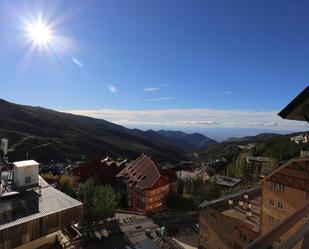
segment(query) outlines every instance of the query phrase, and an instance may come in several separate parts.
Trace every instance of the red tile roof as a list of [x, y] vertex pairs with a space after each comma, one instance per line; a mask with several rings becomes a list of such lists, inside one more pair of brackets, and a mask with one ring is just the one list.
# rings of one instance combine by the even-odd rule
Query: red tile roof
[[102, 161], [98, 160], [92, 160], [74, 169], [73, 170], [73, 175], [76, 176], [80, 177], [79, 181], [81, 182], [85, 182], [88, 178], [93, 177], [94, 177], [101, 181], [102, 184], [111, 184], [118, 173], [125, 168], [125, 162], [119, 162], [103, 160]]
[[[135, 186], [141, 189], [148, 189], [154, 187], [157, 182], [160, 178], [162, 179], [161, 175], [157, 167], [153, 161], [147, 155], [143, 154], [142, 155], [138, 157], [138, 158], [127, 165], [118, 175], [119, 176], [123, 176], [128, 178], [129, 182], [130, 182], [137, 185]], [[167, 178], [163, 176], [165, 179], [162, 183], [168, 184], [168, 178]]]

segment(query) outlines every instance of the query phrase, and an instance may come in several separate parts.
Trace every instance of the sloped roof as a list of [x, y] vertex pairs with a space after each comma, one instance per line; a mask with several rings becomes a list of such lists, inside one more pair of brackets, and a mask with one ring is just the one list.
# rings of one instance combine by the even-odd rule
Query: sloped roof
[[229, 177], [221, 175], [216, 174], [214, 177], [215, 177], [216, 184], [223, 186], [230, 187], [234, 187], [242, 181], [241, 179]]
[[111, 184], [114, 178], [126, 165], [125, 166], [125, 161], [121, 162], [102, 160], [95, 159], [85, 163], [74, 169], [73, 170], [73, 175], [79, 177], [79, 181], [81, 182], [85, 182], [88, 178], [93, 177], [95, 177], [105, 184]]
[[286, 106], [282, 111], [277, 114], [284, 119], [298, 120], [301, 121], [308, 121], [309, 123], [309, 86], [307, 86], [303, 91]]
[[309, 162], [309, 158], [295, 158], [297, 159], [292, 159], [282, 165], [275, 170], [264, 178], [263, 178], [261, 182], [263, 182], [270, 178], [272, 177], [270, 176], [272, 176], [280, 171], [284, 168], [294, 163], [294, 162], [298, 163], [296, 162]]
[[118, 176], [122, 176], [127, 177], [129, 182], [135, 183], [137, 188], [145, 189], [153, 187], [157, 181], [158, 181], [161, 176], [161, 175], [157, 167], [153, 161], [147, 155], [143, 154], [142, 155], [138, 157], [138, 158], [127, 165], [118, 175]]

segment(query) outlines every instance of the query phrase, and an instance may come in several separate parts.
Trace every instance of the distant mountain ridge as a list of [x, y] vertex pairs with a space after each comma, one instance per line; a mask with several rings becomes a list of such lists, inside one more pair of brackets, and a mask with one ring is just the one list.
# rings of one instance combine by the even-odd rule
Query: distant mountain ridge
[[202, 149], [196, 153], [198, 153], [200, 160], [211, 160], [223, 158], [223, 157], [233, 161], [235, 157], [241, 153], [250, 151], [249, 155], [250, 154], [257, 156], [269, 157], [274, 159], [278, 161], [278, 162], [288, 160], [292, 158], [300, 156], [300, 150], [309, 150], [309, 143], [302, 143], [296, 144], [295, 142], [291, 141], [291, 137], [297, 136], [301, 134], [308, 133], [308, 130], [303, 132], [295, 132], [288, 134], [283, 135], [274, 133], [262, 133], [255, 136], [248, 136], [241, 138], [234, 138], [209, 146], [205, 149]]
[[230, 138], [222, 142], [238, 142], [253, 141], [257, 142], [258, 141], [264, 141], [264, 140], [276, 137], [281, 136], [280, 134], [276, 133], [260, 133], [260, 134], [253, 136], [247, 136], [240, 138]]
[[182, 145], [181, 143], [180, 145], [184, 148], [190, 150], [194, 149], [195, 150], [208, 147], [210, 145], [212, 145], [218, 143], [214, 140], [209, 138], [202, 134], [198, 133], [194, 133], [190, 134], [180, 131], [160, 130], [156, 132], [165, 137], [175, 144], [179, 144], [179, 142], [183, 141]]
[[27, 154], [29, 158], [44, 162], [48, 162], [52, 160], [59, 161], [63, 161], [67, 158], [78, 160], [83, 156], [89, 157], [94, 156], [102, 157], [107, 155], [114, 157], [125, 157], [130, 159], [134, 159], [142, 153], [146, 153], [153, 157], [158, 161], [165, 161], [176, 162], [188, 159], [187, 152], [194, 150], [197, 148], [203, 148], [214, 141], [201, 134], [187, 134], [182, 132], [164, 131], [143, 131], [136, 129], [129, 129], [119, 125], [100, 119], [93, 118], [65, 113], [43, 108], [16, 104], [0, 99], [0, 138], [4, 137], [8, 138], [11, 151], [9, 155], [11, 160], [21, 160], [26, 159]]

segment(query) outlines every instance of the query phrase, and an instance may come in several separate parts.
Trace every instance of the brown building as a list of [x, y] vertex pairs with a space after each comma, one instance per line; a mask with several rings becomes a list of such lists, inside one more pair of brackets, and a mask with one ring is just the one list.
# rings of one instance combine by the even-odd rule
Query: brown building
[[[300, 158], [298, 159], [293, 159], [283, 165], [264, 179], [262, 183], [262, 198], [263, 208], [261, 218], [261, 233], [264, 234], [271, 230], [278, 224], [287, 219], [290, 215], [301, 207], [309, 198], [309, 158]], [[295, 233], [302, 225], [306, 223], [308, 219], [307, 217], [303, 217], [290, 229], [279, 238], [274, 241], [273, 247], [276, 247], [280, 245]], [[297, 246], [292, 248], [302, 248], [302, 241], [300, 241]]]
[[250, 175], [253, 175], [255, 171], [256, 171], [262, 174], [264, 170], [265, 169], [269, 168], [268, 166], [270, 162], [270, 159], [267, 157], [257, 157], [249, 156], [247, 157], [248, 171]]
[[79, 234], [72, 225], [81, 221], [82, 217], [82, 203], [72, 198], [48, 185], [38, 174], [38, 165], [34, 160], [14, 162], [14, 179], [10, 171], [4, 171], [0, 172], [0, 249], [7, 249], [16, 248], [21, 249], [50, 248], [51, 244], [60, 246], [63, 242], [59, 241], [61, 237], [66, 237], [68, 241], [67, 247], [78, 237], [70, 237], [70, 235], [75, 236], [72, 232]]
[[[308, 222], [309, 208], [309, 157], [304, 157], [293, 159], [281, 166], [262, 180], [260, 189], [261, 193], [260, 197], [252, 190], [247, 192], [229, 196], [210, 202], [201, 203], [200, 222], [200, 232], [199, 236], [200, 248], [219, 249], [235, 248], [256, 249], [269, 249], [273, 248], [288, 249], [305, 249], [309, 248], [309, 226]], [[298, 96], [282, 111], [279, 114], [282, 118], [309, 122], [309, 87], [308, 87]]]
[[200, 215], [200, 225], [199, 240], [200, 248], [204, 249], [208, 248], [215, 249], [242, 248], [254, 240], [259, 236], [260, 226], [260, 220], [261, 200], [259, 187], [248, 191], [242, 191], [239, 193], [232, 195], [226, 196], [210, 202], [206, 201], [200, 205], [201, 210]]
[[221, 187], [225, 194], [226, 193], [234, 193], [240, 190], [242, 179], [234, 178], [221, 175], [217, 174], [214, 175], [215, 184]]
[[[309, 199], [309, 158], [300, 158], [290, 160], [262, 180], [261, 188], [228, 196], [211, 202], [205, 202], [201, 204], [200, 223], [200, 244], [201, 248], [217, 249], [237, 248], [243, 248], [255, 240], [261, 235], [267, 234], [274, 229], [281, 223], [284, 224], [291, 214], [298, 211]], [[285, 242], [303, 226], [309, 221], [306, 215], [297, 220], [292, 226], [286, 226], [279, 237], [274, 237], [271, 244], [272, 248], [277, 248]], [[309, 248], [309, 247], [303, 247], [303, 240], [299, 240], [292, 248], [296, 249]]]
[[122, 194], [127, 196], [127, 203], [129, 208], [133, 210], [147, 213], [151, 213], [161, 211], [165, 209], [165, 200], [171, 188], [175, 188], [175, 183], [177, 183], [177, 178], [170, 172], [164, 171], [160, 172], [154, 162], [147, 155], [143, 154], [126, 166], [118, 175], [118, 177], [124, 185], [123, 192]]
[[119, 172], [120, 172], [125, 168], [126, 164], [126, 160], [120, 161], [115, 161], [108, 157], [102, 160], [96, 159], [92, 159], [89, 161], [76, 168], [72, 171], [73, 175], [78, 182], [84, 182], [90, 178], [92, 177], [99, 181], [100, 183], [113, 185], [114, 183], [115, 178]]

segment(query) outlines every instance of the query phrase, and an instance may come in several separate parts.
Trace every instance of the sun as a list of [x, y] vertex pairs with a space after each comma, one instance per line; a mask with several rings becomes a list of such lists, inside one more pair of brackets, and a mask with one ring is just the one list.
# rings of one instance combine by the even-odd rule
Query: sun
[[36, 23], [29, 24], [27, 28], [27, 35], [30, 41], [36, 45], [39, 46], [45, 46], [52, 42], [52, 32], [50, 27], [46, 24], [42, 22], [34, 22]]

